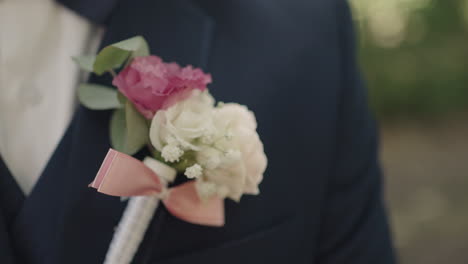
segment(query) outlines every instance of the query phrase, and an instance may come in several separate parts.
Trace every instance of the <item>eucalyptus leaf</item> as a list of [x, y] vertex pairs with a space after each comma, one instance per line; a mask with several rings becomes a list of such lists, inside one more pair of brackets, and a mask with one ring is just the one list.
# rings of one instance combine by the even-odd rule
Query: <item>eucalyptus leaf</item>
[[110, 132], [111, 144], [114, 149], [121, 152], [126, 153], [126, 141], [127, 135], [126, 137], [127, 132], [125, 118], [125, 110], [123, 109], [119, 109], [115, 111], [114, 112], [111, 118], [110, 125]]
[[145, 56], [149, 55], [149, 47], [145, 39], [141, 36], [137, 36], [111, 45], [110, 45], [101, 50], [97, 56], [94, 64], [93, 69], [96, 74], [101, 75], [106, 72], [121, 67], [124, 62], [133, 58], [137, 56]]
[[147, 144], [149, 137], [149, 128], [147, 124], [146, 120], [135, 108], [131, 102], [128, 99], [125, 106], [125, 115], [126, 119], [127, 135], [126, 148], [128, 152], [133, 154], [135, 153]]
[[119, 109], [114, 112], [110, 124], [110, 134], [112, 147], [118, 151], [125, 153], [129, 155], [133, 155], [138, 152], [141, 148], [145, 146], [148, 141], [149, 128], [144, 117], [136, 110], [131, 102], [127, 101], [124, 109]]
[[72, 57], [72, 58], [78, 66], [82, 69], [86, 71], [91, 72], [93, 71], [93, 66], [96, 59], [96, 56], [94, 55], [86, 55], [84, 56], [76, 56]]
[[113, 44], [114, 47], [133, 52], [133, 56], [146, 56], [150, 54], [148, 43], [146, 41], [142, 36], [136, 36], [129, 39]]
[[125, 105], [127, 100], [129, 100], [124, 96], [126, 95], [124, 95], [119, 91], [117, 95], [117, 97], [119, 101], [122, 105]]
[[101, 85], [95, 84], [91, 84], [85, 83], [87, 84], [81, 84], [78, 88], [78, 97], [81, 103], [88, 108], [94, 110], [105, 110], [110, 109], [121, 108], [122, 106], [118, 99], [117, 94], [117, 90], [113, 88]]
[[112, 46], [108, 46], [101, 50], [97, 56], [93, 68], [95, 74], [100, 75], [106, 72], [120, 67], [128, 58], [131, 52], [124, 50]]

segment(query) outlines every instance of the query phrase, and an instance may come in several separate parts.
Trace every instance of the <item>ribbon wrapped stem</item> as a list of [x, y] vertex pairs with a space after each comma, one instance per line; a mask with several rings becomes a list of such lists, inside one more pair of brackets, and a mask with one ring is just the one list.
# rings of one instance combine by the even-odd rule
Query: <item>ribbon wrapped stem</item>
[[160, 203], [160, 199], [156, 196], [139, 196], [135, 197], [131, 197], [120, 221], [117, 227], [105, 259], [104, 264], [130, 264], [138, 249], [144, 237], [147, 228]]

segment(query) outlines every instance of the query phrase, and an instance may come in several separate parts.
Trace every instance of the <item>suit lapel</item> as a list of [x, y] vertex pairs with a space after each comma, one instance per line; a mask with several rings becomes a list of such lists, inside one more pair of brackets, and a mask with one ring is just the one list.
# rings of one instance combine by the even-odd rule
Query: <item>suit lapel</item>
[[0, 155], [0, 208], [2, 208], [4, 213], [5, 221], [8, 225], [12, 223], [18, 212], [20, 210], [25, 199], [25, 195], [22, 191]]
[[[108, 127], [111, 111], [92, 111], [79, 107], [70, 126], [33, 191], [25, 202], [14, 224], [15, 245], [29, 263], [102, 263], [113, 233], [125, 206], [118, 198], [104, 196], [87, 187], [94, 177], [109, 147]], [[192, 2], [182, 0], [160, 1], [145, 0], [119, 1], [110, 17], [107, 30], [101, 47], [135, 35], [142, 35], [148, 40], [152, 53], [160, 56], [167, 61], [176, 61], [182, 64], [190, 64], [206, 68], [209, 49], [214, 26], [213, 21], [203, 14]], [[102, 77], [92, 76], [90, 82], [109, 85], [111, 81], [108, 76]], [[155, 222], [162, 222], [165, 214], [157, 214]]]
[[0, 250], [0, 263], [4, 263], [6, 264], [13, 263], [14, 257], [14, 253], [11, 242], [10, 229], [11, 224], [16, 216], [22, 205], [25, 197], [0, 155]]

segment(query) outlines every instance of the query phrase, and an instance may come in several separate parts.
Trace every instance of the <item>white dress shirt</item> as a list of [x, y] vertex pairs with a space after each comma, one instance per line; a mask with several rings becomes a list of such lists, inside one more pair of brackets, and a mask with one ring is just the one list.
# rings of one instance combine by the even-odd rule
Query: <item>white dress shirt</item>
[[0, 152], [4, 161], [25, 194], [29, 194], [57, 146], [71, 120], [76, 104], [76, 87], [81, 78], [79, 70], [73, 63], [71, 56], [94, 53], [101, 35], [97, 28], [81, 17], [52, 0], [0, 0]]

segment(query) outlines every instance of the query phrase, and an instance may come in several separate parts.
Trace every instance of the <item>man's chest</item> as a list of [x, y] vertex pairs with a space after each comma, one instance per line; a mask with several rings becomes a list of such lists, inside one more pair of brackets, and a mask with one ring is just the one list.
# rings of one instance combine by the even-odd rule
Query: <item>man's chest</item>
[[23, 191], [29, 194], [68, 125], [75, 108], [75, 90], [78, 80], [78, 70], [71, 60], [71, 56], [82, 54], [88, 45], [92, 28], [91, 24], [55, 2], [50, 0], [30, 1], [26, 0], [10, 1], [0, 1], [0, 88], [2, 95], [0, 99], [0, 151], [5, 162]]

